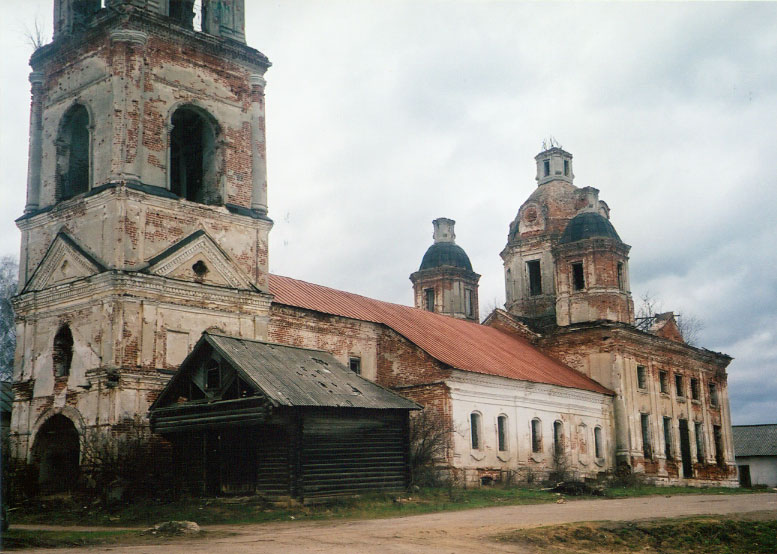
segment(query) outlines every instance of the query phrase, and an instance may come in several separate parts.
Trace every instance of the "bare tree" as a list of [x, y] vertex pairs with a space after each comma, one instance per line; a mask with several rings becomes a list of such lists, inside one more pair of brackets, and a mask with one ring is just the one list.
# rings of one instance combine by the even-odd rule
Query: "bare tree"
[[[635, 326], [641, 330], [646, 331], [650, 331], [656, 319], [656, 316], [664, 312], [661, 301], [651, 292], [647, 291], [640, 298], [640, 303], [636, 311], [635, 322]], [[678, 313], [674, 315], [676, 325], [686, 344], [694, 346], [698, 343], [700, 333], [704, 327], [704, 323], [694, 315], [690, 314], [680, 314]]]
[[31, 27], [26, 25], [23, 31], [23, 35], [27, 44], [36, 50], [45, 45], [49, 41], [44, 25], [40, 22], [40, 18], [36, 14]]
[[439, 484], [440, 476], [439, 467], [446, 464], [448, 451], [451, 446], [452, 427], [440, 413], [431, 408], [427, 408], [422, 411], [411, 416], [410, 427], [410, 454], [409, 458], [411, 473], [412, 485], [431, 486]]
[[18, 262], [12, 256], [5, 256], [0, 259], [0, 380], [4, 381], [11, 380], [12, 376], [16, 338], [16, 329], [14, 319], [14, 314], [11, 301], [16, 292], [18, 275]]

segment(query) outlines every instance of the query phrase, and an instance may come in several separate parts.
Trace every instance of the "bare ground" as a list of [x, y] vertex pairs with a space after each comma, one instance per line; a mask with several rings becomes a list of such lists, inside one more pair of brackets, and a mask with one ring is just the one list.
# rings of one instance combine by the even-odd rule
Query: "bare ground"
[[[103, 552], [178, 554], [247, 553], [318, 553], [359, 554], [372, 552], [426, 554], [458, 553], [489, 554], [502, 552], [523, 553], [534, 552], [526, 547], [496, 542], [494, 536], [517, 528], [585, 521], [623, 521], [662, 517], [676, 517], [709, 514], [738, 514], [750, 512], [763, 512], [777, 519], [777, 493], [750, 495], [691, 495], [642, 497], [610, 500], [606, 499], [570, 501], [565, 503], [498, 507], [387, 519], [356, 521], [290, 522], [253, 525], [222, 525], [205, 527], [218, 533], [208, 538], [134, 546], [109, 546], [48, 550], [44, 552], [91, 553]], [[17, 528], [45, 529], [43, 526], [21, 526]]]

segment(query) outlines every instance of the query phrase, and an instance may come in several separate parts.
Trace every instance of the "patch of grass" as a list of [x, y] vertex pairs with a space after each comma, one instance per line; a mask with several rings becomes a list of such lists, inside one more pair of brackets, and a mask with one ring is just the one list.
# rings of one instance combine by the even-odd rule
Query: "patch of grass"
[[605, 490], [605, 496], [609, 498], [619, 498], [658, 495], [668, 496], [686, 494], [724, 495], [737, 494], [751, 494], [758, 491], [752, 489], [742, 488], [712, 487], [696, 488], [698, 487], [665, 486], [649, 485], [643, 484], [638, 486], [628, 487], [610, 487]]
[[2, 540], [2, 550], [13, 550], [25, 548], [46, 548], [120, 544], [126, 544], [134, 540], [142, 541], [142, 536], [139, 531], [93, 531], [89, 532], [79, 531], [48, 531], [11, 529], [3, 533]]
[[667, 554], [772, 554], [777, 551], [777, 520], [771, 512], [766, 520], [757, 517], [753, 520], [742, 518], [699, 517], [676, 519], [661, 519], [632, 522], [593, 522], [551, 526], [520, 530], [496, 537], [498, 541], [529, 545], [540, 549], [545, 552], [638, 552], [648, 551]]

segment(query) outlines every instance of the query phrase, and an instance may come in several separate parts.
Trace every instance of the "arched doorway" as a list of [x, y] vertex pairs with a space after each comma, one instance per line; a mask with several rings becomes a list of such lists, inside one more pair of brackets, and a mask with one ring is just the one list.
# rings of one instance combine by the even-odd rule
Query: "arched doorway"
[[37, 432], [33, 448], [33, 455], [34, 461], [38, 467], [38, 482], [41, 492], [46, 493], [64, 492], [70, 490], [77, 481], [79, 474], [79, 462], [80, 450], [79, 435], [72, 421], [63, 415], [57, 414], [48, 419]]

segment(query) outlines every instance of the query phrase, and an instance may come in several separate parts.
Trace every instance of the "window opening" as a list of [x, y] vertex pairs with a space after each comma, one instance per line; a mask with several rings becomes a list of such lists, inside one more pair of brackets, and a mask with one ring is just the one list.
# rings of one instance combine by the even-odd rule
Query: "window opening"
[[544, 160], [543, 164], [544, 168], [544, 176], [549, 176], [550, 172], [550, 161], [548, 160]]
[[542, 438], [541, 423], [539, 419], [535, 419], [531, 421], [532, 452], [537, 453], [542, 452]]
[[564, 451], [563, 440], [563, 423], [557, 420], [554, 424], [554, 451], [556, 454], [560, 454]]
[[465, 308], [465, 312], [466, 316], [470, 317], [474, 316], [473, 315], [472, 290], [468, 289], [465, 289], [464, 292]]
[[709, 402], [711, 406], [718, 406], [718, 399], [716, 385], [713, 383], [709, 383], [708, 387], [709, 391]]
[[585, 287], [585, 280], [582, 262], [572, 263], [573, 277], [573, 284], [574, 290], [583, 290]]
[[215, 135], [212, 127], [202, 114], [190, 107], [182, 107], [175, 111], [172, 117], [173, 128], [170, 137], [170, 191], [180, 197], [190, 201], [208, 204], [221, 204], [221, 197], [218, 188], [215, 166]]
[[542, 294], [541, 271], [540, 260], [533, 260], [526, 263], [529, 279], [529, 292], [531, 296], [539, 295]]
[[602, 431], [601, 427], [595, 427], [594, 430], [595, 454], [596, 458], [603, 458], [602, 439]]
[[56, 377], [68, 376], [70, 373], [73, 355], [73, 347], [74, 343], [72, 333], [67, 325], [59, 329], [54, 338], [52, 358], [53, 358], [54, 372]]
[[568, 160], [564, 160], [564, 174], [565, 176], [569, 176], [569, 162]]
[[434, 311], [434, 289], [425, 289], [424, 293], [425, 295], [425, 309], [429, 311]]
[[637, 365], [637, 383], [639, 389], [646, 389], [647, 387], [646, 370], [645, 366]]
[[624, 268], [622, 262], [617, 262], [617, 274], [618, 288], [622, 291], [626, 289], [625, 285], [624, 274]]
[[208, 271], [207, 265], [203, 261], [199, 260], [191, 267], [197, 277], [203, 278]]
[[681, 374], [675, 374], [675, 382], [676, 396], [679, 397], [684, 397], [683, 382], [683, 378]]
[[180, 25], [191, 30], [202, 31], [203, 9], [202, 0], [169, 0], [169, 17], [174, 20]]
[[351, 371], [355, 373], [360, 375], [361, 373], [361, 361], [360, 357], [350, 357], [349, 360], [349, 367]]
[[72, 107], [63, 118], [63, 122], [57, 142], [57, 168], [56, 191], [58, 200], [65, 200], [87, 191], [89, 182], [89, 115], [85, 106], [79, 104]]
[[643, 454], [646, 459], [652, 459], [652, 449], [650, 437], [649, 414], [641, 414], [641, 429], [643, 450]]
[[471, 444], [473, 450], [480, 450], [480, 414], [472, 412], [470, 417], [471, 429]]
[[660, 392], [668, 395], [668, 376], [666, 371], [659, 371], [659, 378]]
[[694, 426], [695, 438], [696, 445], [697, 461], [700, 463], [704, 463], [703, 431], [702, 424], [697, 422]]
[[497, 422], [498, 448], [498, 450], [503, 452], [507, 450], [507, 443], [506, 439], [507, 431], [507, 417], [503, 415], [498, 417]]
[[717, 425], [713, 426], [713, 431], [715, 450], [715, 457], [717, 465], [724, 465], [724, 459], [722, 437], [722, 430], [720, 426]]
[[663, 419], [663, 426], [665, 446], [665, 455], [667, 459], [672, 459], [672, 435], [671, 424], [672, 426], [671, 418], [665, 417]]
[[210, 390], [219, 389], [221, 386], [221, 376], [220, 365], [217, 360], [210, 360], [206, 367], [206, 390]]
[[78, 0], [73, 3], [73, 30], [79, 30], [86, 27], [94, 16], [101, 8], [101, 0]]
[[690, 383], [692, 401], [693, 400], [699, 401], [700, 397], [699, 384], [699, 380], [695, 378], [691, 378]]

